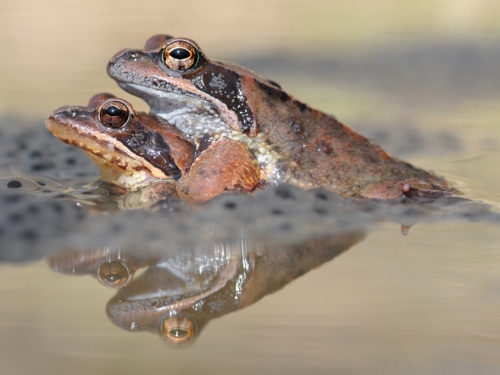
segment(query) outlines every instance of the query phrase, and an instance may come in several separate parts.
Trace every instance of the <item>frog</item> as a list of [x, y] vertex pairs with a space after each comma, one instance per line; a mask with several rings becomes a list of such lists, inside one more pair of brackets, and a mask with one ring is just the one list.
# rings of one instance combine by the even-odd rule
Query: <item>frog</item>
[[123, 49], [113, 56], [108, 63], [107, 72], [122, 89], [146, 101], [150, 107], [151, 112], [166, 120], [191, 138], [215, 135], [245, 144], [255, 156], [263, 173], [261, 185], [293, 184], [304, 189], [325, 188], [344, 196], [383, 199], [393, 199], [401, 197], [439, 196], [461, 194], [443, 178], [421, 169], [390, 155], [379, 146], [330, 115], [307, 105], [283, 90], [278, 83], [260, 76], [255, 72], [235, 64], [210, 59], [194, 40], [159, 34], [148, 39], [143, 49]]
[[152, 202], [168, 197], [177, 197], [187, 201], [202, 202], [229, 191], [251, 192], [259, 185], [260, 173], [257, 162], [245, 144], [232, 139], [213, 136], [208, 143], [202, 139], [190, 139], [181, 131], [160, 117], [142, 112], [136, 112], [129, 102], [108, 93], [99, 93], [90, 98], [88, 106], [65, 106], [58, 109], [47, 117], [46, 126], [51, 133], [65, 143], [79, 147], [97, 164], [101, 171], [100, 180], [111, 185], [122, 189], [124, 193], [141, 192]]
[[114, 324], [125, 330], [135, 332], [144, 331], [159, 335], [167, 345], [178, 348], [192, 345], [199, 337], [202, 331], [211, 320], [243, 309], [252, 305], [268, 295], [278, 291], [297, 278], [331, 260], [358, 243], [364, 240], [367, 232], [360, 228], [307, 240], [295, 245], [262, 245], [248, 239], [237, 243], [208, 243], [199, 249], [175, 253], [165, 257], [145, 270], [142, 274], [118, 291], [108, 302], [106, 308], [107, 315]]

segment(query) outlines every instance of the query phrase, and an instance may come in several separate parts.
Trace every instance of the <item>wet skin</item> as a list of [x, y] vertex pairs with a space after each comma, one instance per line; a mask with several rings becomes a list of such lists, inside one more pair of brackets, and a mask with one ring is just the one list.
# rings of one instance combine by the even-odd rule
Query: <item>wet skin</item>
[[56, 110], [46, 119], [46, 126], [56, 137], [69, 144], [79, 147], [88, 154], [101, 170], [101, 180], [120, 187], [128, 191], [136, 191], [148, 187], [152, 200], [169, 196], [178, 196], [186, 200], [204, 201], [227, 191], [252, 191], [259, 184], [259, 169], [254, 157], [243, 143], [230, 139], [215, 137], [210, 137], [210, 142], [199, 140], [190, 140], [184, 133], [157, 116], [134, 111], [130, 103], [106, 93], [100, 93], [91, 98], [88, 107], [65, 106]]
[[333, 235], [328, 238], [311, 240], [294, 246], [275, 245], [268, 247], [260, 246], [253, 252], [230, 251], [224, 256], [213, 257], [210, 252], [206, 254], [186, 251], [164, 259], [158, 265], [150, 267], [142, 274], [122, 289], [107, 303], [106, 311], [113, 323], [126, 330], [133, 331], [147, 331], [159, 334], [164, 341], [173, 346], [183, 346], [193, 343], [199, 336], [202, 330], [211, 320], [252, 305], [268, 294], [274, 293], [295, 279], [324, 263], [329, 261], [364, 238], [364, 230], [355, 230]]
[[182, 38], [174, 38], [164, 35], [156, 35], [147, 41], [145, 49], [124, 50], [115, 55], [108, 64], [108, 73], [125, 90], [144, 99], [151, 106], [151, 112], [165, 119], [192, 139], [215, 134], [220, 138], [231, 139], [245, 145], [259, 162], [260, 184], [291, 183], [303, 188], [325, 187], [344, 196], [358, 196], [386, 199], [401, 197], [402, 193], [434, 196], [456, 193], [443, 179], [390, 156], [378, 146], [338, 121], [332, 116], [310, 107], [283, 91], [278, 84], [263, 78], [251, 71], [234, 64], [210, 60], [193, 40]]

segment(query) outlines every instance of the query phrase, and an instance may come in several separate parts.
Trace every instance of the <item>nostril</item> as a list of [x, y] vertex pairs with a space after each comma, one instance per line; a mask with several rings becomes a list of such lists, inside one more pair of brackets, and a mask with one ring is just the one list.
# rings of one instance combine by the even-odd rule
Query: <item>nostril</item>
[[142, 58], [142, 54], [140, 50], [134, 49], [128, 49], [128, 48], [120, 51], [115, 54], [108, 62], [107, 67], [108, 74], [112, 77], [116, 74], [122, 69], [124, 64], [128, 61], [137, 61]]
[[78, 111], [74, 109], [68, 109], [70, 108], [56, 111], [48, 117], [51, 117], [55, 119], [62, 119], [70, 117], [74, 118], [75, 117], [78, 115]]
[[132, 61], [137, 61], [142, 60], [142, 59], [144, 55], [142, 51], [138, 50], [130, 50], [125, 54], [123, 55], [124, 57], [125, 58]]
[[109, 60], [108, 65], [109, 66], [111, 66], [117, 63], [120, 59], [124, 58], [128, 58], [130, 56], [130, 52], [136, 52], [138, 51], [133, 49], [127, 48], [126, 48], [119, 51]]

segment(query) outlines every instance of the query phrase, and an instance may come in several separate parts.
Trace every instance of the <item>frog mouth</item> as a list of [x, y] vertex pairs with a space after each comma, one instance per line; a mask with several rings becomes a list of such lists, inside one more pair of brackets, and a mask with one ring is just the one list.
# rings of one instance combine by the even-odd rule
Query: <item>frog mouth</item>
[[[189, 309], [199, 301], [224, 289], [228, 282], [236, 278], [240, 269], [238, 259], [231, 259], [227, 264], [201, 282], [205, 286], [200, 287], [200, 280], [192, 279], [178, 274], [177, 270], [166, 262], [150, 269], [132, 284], [120, 290], [116, 296], [107, 303], [107, 313], [116, 325], [129, 328], [131, 321], [145, 326], [171, 311], [178, 312]], [[140, 310], [140, 317], [136, 314]]]
[[[145, 159], [139, 157], [122, 144], [112, 137], [99, 130], [91, 121], [85, 121], [79, 122], [70, 120], [72, 107], [62, 107], [46, 118], [46, 127], [51, 133], [62, 141], [70, 145], [78, 147], [88, 155], [97, 165], [101, 172], [100, 179], [122, 187], [131, 191], [135, 191], [146, 185], [152, 180], [160, 179], [167, 180], [171, 179], [163, 171], [157, 168]], [[80, 107], [73, 107], [81, 109]]]
[[[179, 309], [190, 306], [199, 300], [218, 291], [226, 285], [227, 281], [233, 279], [237, 272], [237, 260], [232, 260], [214, 275], [205, 276], [204, 280], [200, 280], [192, 275], [183, 275], [187, 271], [177, 269], [167, 262], [158, 264], [163, 270], [169, 273], [172, 278], [182, 284], [186, 283], [186, 287], [167, 289], [160, 289], [153, 293], [148, 293], [132, 295], [126, 300], [131, 301], [139, 301], [151, 299], [159, 300], [163, 300], [166, 309], [170, 309], [174, 308]], [[199, 284], [205, 285], [205, 287], [199, 288]]]
[[215, 106], [210, 102], [190, 92], [188, 92], [170, 84], [164, 82], [163, 89], [158, 89], [132, 83], [119, 82], [119, 86], [126, 91], [142, 98], [147, 102], [150, 107], [152, 113], [161, 117], [182, 131], [189, 136], [202, 134], [228, 132], [232, 131], [231, 127], [225, 122], [221, 118]]

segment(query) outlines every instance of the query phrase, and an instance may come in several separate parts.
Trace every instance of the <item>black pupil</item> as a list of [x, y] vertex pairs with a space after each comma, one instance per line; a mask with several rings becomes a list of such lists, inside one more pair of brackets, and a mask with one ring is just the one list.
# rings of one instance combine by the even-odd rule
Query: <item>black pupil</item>
[[105, 280], [110, 283], [113, 283], [121, 279], [120, 275], [116, 274], [110, 274], [105, 276]]
[[120, 109], [114, 106], [109, 106], [105, 111], [107, 115], [112, 116], [119, 116], [123, 114], [123, 111]]
[[173, 337], [180, 338], [182, 338], [188, 335], [188, 332], [185, 330], [179, 329], [175, 329], [177, 330], [171, 330], [170, 333]]
[[191, 54], [187, 49], [181, 48], [176, 48], [172, 50], [171, 50], [169, 54], [171, 57], [177, 59], [182, 60], [190, 57], [191, 55]]

